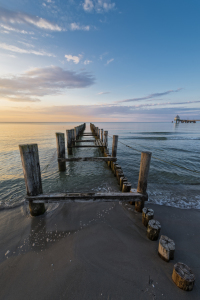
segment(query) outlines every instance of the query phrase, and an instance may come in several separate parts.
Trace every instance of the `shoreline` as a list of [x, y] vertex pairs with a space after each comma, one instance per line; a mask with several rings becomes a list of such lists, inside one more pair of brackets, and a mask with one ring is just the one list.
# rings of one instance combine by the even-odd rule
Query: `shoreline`
[[[153, 208], [155, 213], [155, 219], [161, 222], [161, 234], [166, 235], [175, 240], [176, 247], [175, 259], [167, 263], [160, 259], [157, 253], [158, 241], [154, 242], [148, 240], [146, 236], [146, 230], [141, 221], [141, 214], [134, 211], [134, 206], [115, 203], [87, 203], [81, 204], [74, 203], [60, 205], [53, 211], [49, 211], [43, 216], [34, 218], [24, 214], [22, 206], [7, 210], [0, 210], [0, 238], [2, 242], [0, 253], [0, 295], [1, 299], [56, 299], [115, 299], [199, 299], [200, 290], [199, 286], [200, 272], [199, 266], [200, 240], [200, 234], [198, 229], [200, 225], [199, 210], [187, 210], [147, 203], [146, 206]], [[178, 261], [185, 263], [192, 269], [196, 277], [195, 285], [192, 292], [185, 292], [179, 289], [173, 282], [171, 278], [173, 266]], [[152, 282], [149, 286], [149, 275]]]

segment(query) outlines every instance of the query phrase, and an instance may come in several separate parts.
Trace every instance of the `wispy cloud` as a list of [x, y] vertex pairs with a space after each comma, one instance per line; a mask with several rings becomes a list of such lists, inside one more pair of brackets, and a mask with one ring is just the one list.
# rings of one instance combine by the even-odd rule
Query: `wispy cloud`
[[113, 3], [109, 0], [84, 0], [83, 7], [83, 8], [86, 12], [90, 12], [95, 11], [98, 13], [107, 12], [113, 9], [114, 9], [115, 5], [114, 1]]
[[2, 24], [0, 24], [0, 27], [4, 29], [9, 32], [12, 31], [10, 32], [15, 32], [25, 34], [32, 34], [33, 36], [34, 32], [30, 32], [28, 31], [22, 30], [9, 26]]
[[99, 95], [109, 94], [111, 92], [101, 92], [96, 95]]
[[84, 65], [88, 65], [89, 64], [93, 62], [89, 60], [85, 60], [84, 63]]
[[106, 65], [107, 65], [114, 61], [114, 58], [113, 58], [109, 60], [107, 60]]
[[69, 71], [55, 66], [43, 68], [38, 68], [32, 69], [18, 76], [6, 77], [0, 77], [0, 98], [5, 99], [16, 102], [33, 102], [40, 101], [39, 97], [49, 95], [54, 95], [62, 93], [66, 89], [72, 89], [83, 88], [93, 85], [95, 80], [94, 76], [89, 73], [85, 72], [77, 73], [73, 71]]
[[65, 57], [67, 60], [68, 61], [72, 61], [76, 64], [78, 64], [80, 61], [82, 57], [83, 56], [79, 54], [78, 56], [69, 55], [65, 55]]
[[184, 88], [179, 88], [175, 90], [171, 90], [164, 92], [158, 93], [154, 93], [146, 96], [144, 97], [136, 98], [128, 99], [117, 101], [117, 103], [131, 102], [144, 100], [148, 100], [163, 96], [173, 93], [176, 93], [182, 90]]
[[26, 50], [28, 49], [23, 49], [13, 45], [9, 45], [4, 43], [0, 43], [0, 48], [6, 50], [8, 50], [12, 52], [24, 54], [32, 54], [36, 55], [43, 56], [55, 57], [55, 55], [50, 53], [48, 53], [42, 50], [38, 51], [32, 50], [30, 49]]
[[70, 29], [73, 31], [78, 30], [89, 31], [90, 30], [90, 26], [89, 25], [83, 26], [85, 25], [81, 25], [78, 23], [74, 23], [76, 22], [70, 24]]
[[15, 12], [4, 8], [0, 8], [0, 19], [3, 23], [18, 24], [27, 24], [32, 25], [38, 28], [47, 30], [56, 31], [62, 31], [63, 29], [58, 25], [46, 19], [35, 16], [20, 12]]

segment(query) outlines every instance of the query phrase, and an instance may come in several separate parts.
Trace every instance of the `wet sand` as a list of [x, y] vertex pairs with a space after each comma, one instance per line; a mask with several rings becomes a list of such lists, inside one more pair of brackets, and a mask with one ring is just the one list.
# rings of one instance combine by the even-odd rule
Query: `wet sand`
[[[155, 205], [147, 205], [155, 210], [155, 217], [162, 225], [161, 234], [167, 235], [176, 242], [175, 260], [168, 263], [161, 260], [157, 253], [158, 241], [153, 242], [148, 240], [146, 236], [146, 229], [141, 222], [141, 214], [134, 212], [134, 206], [113, 203], [77, 204], [61, 205], [55, 210], [40, 217], [33, 218], [23, 214], [23, 206], [18, 208], [0, 211], [0, 299], [31, 299], [109, 299], [117, 300], [122, 299], [200, 299], [200, 290], [199, 286], [200, 274], [200, 210], [183, 210], [175, 208]], [[178, 261], [188, 264], [196, 275], [196, 283], [192, 292], [185, 292], [176, 287], [171, 278], [173, 266]]]

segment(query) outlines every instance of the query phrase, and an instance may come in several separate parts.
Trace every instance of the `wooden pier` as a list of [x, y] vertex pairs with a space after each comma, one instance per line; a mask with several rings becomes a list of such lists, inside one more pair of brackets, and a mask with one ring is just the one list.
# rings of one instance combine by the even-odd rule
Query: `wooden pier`
[[[141, 152], [141, 158], [138, 185], [136, 189], [130, 189], [132, 188], [131, 184], [125, 176], [121, 166], [118, 165], [117, 160], [118, 135], [113, 135], [112, 148], [112, 152], [109, 154], [108, 143], [108, 132], [98, 128], [94, 124], [90, 123], [90, 128], [91, 132], [85, 132], [86, 124], [84, 123], [70, 130], [66, 130], [67, 147], [67, 151], [70, 157], [66, 157], [65, 150], [65, 133], [56, 133], [57, 153], [58, 168], [60, 172], [66, 172], [66, 162], [73, 161], [82, 163], [85, 162], [99, 162], [106, 163], [113, 173], [119, 185], [120, 192], [116, 193], [96, 193], [88, 191], [87, 193], [78, 192], [76, 193], [57, 193], [43, 194], [39, 157], [39, 153], [37, 144], [19, 145], [23, 169], [27, 194], [26, 199], [29, 203], [30, 213], [34, 216], [42, 214], [45, 212], [45, 203], [50, 203], [54, 202], [59, 203], [82, 202], [95, 202], [126, 201], [135, 204], [135, 209], [141, 213], [144, 206], [144, 201], [148, 201], [148, 194], [146, 193], [148, 176], [151, 158], [151, 152]], [[102, 153], [102, 157], [73, 157], [73, 149], [78, 148], [91, 148], [93, 147], [98, 148]], [[93, 139], [83, 140], [79, 138], [82, 137], [93, 137]], [[83, 144], [87, 142], [92, 144], [86, 145]]]

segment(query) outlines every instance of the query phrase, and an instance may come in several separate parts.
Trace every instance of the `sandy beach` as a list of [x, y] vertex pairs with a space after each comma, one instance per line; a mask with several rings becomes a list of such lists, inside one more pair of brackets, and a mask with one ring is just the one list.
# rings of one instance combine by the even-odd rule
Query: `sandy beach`
[[[12, 209], [0, 211], [0, 218], [1, 222], [0, 231], [1, 248], [0, 253], [0, 299], [7, 299], [122, 299], [199, 299], [200, 291], [199, 285], [200, 273], [200, 262], [199, 258], [200, 248], [200, 219], [198, 210], [183, 210], [175, 208], [155, 205], [147, 205], [154, 209], [156, 218], [162, 225], [161, 234], [167, 235], [175, 241], [176, 245], [175, 260], [167, 263], [160, 259], [157, 253], [158, 241], [152, 242], [146, 238], [146, 229], [141, 222], [141, 214], [134, 211], [134, 206], [115, 203], [75, 204], [62, 205], [40, 217], [31, 217], [25, 214], [23, 206]], [[173, 266], [178, 261], [188, 264], [195, 274], [196, 278], [195, 286], [192, 292], [185, 292], [176, 287], [171, 278]]]

